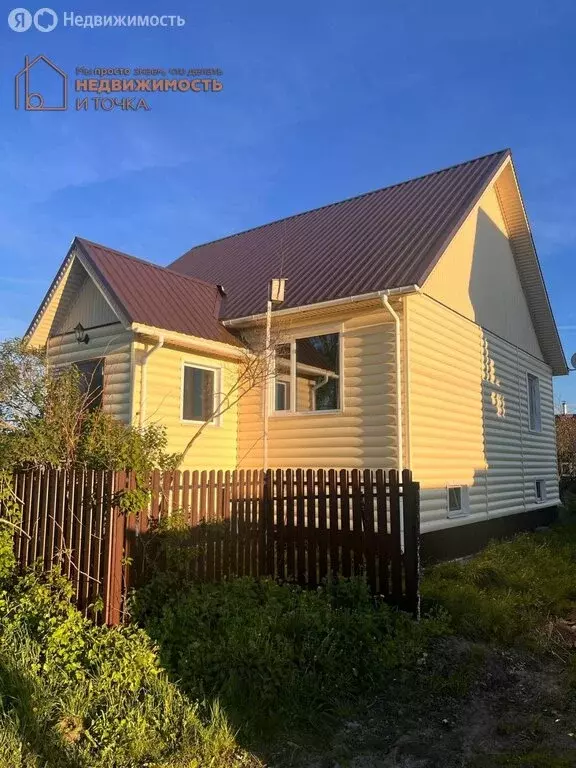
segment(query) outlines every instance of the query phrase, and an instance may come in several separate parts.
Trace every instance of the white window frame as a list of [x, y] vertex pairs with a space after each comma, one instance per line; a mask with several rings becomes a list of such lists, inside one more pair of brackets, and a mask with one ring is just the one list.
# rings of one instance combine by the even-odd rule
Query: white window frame
[[[273, 411], [276, 413], [283, 413], [290, 410], [289, 408], [281, 409], [276, 409], [276, 389], [279, 385], [284, 387], [285, 393], [284, 398], [286, 403], [290, 406], [291, 404], [291, 383], [290, 379], [285, 378], [275, 377], [274, 384], [274, 396]], [[286, 388], [288, 388], [288, 398], [286, 395]]]
[[[209, 366], [192, 361], [186, 360], [182, 362], [181, 373], [180, 402], [179, 401], [180, 417], [180, 422], [184, 424], [193, 424], [200, 425], [205, 423], [203, 420], [187, 419], [184, 418], [184, 381], [186, 368], [194, 368], [200, 370], [212, 371], [214, 375], [214, 400], [213, 411], [215, 414], [220, 405], [222, 368]], [[219, 427], [222, 423], [223, 414], [219, 414], [207, 422], [209, 426]]]
[[[469, 489], [467, 485], [457, 484], [450, 484], [446, 486], [446, 501], [447, 517], [450, 519], [470, 516], [470, 512]], [[461, 503], [461, 508], [458, 510], [450, 510], [450, 489], [460, 489]]]
[[[536, 434], [540, 434], [542, 431], [542, 409], [541, 405], [542, 401], [540, 382], [539, 377], [535, 374], [528, 372], [526, 374], [527, 397], [528, 419], [528, 424], [529, 432]], [[533, 427], [531, 413], [532, 415], [531, 403], [532, 397], [531, 380], [536, 382], [538, 400], [537, 401], [537, 422]]]
[[[534, 487], [536, 504], [544, 504], [547, 500], [547, 492], [546, 481], [541, 478], [537, 478], [534, 482]], [[538, 484], [540, 483], [541, 493], [539, 497], [538, 490]]]
[[[270, 402], [269, 415], [273, 417], [284, 418], [288, 416], [316, 416], [340, 414], [344, 412], [344, 329], [342, 325], [336, 327], [324, 328], [293, 336], [279, 345], [290, 345], [290, 408], [281, 411], [275, 410], [275, 387], [277, 379], [276, 375], [271, 376], [269, 404]], [[336, 334], [340, 337], [338, 350], [339, 360], [339, 408], [328, 410], [297, 410], [296, 395], [297, 380], [296, 371], [296, 347], [297, 341], [311, 338], [317, 336]], [[273, 366], [276, 371], [276, 355], [274, 355]]]

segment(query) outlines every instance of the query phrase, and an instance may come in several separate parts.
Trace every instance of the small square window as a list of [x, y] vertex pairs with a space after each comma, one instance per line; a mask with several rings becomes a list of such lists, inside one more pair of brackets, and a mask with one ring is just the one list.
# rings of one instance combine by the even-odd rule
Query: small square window
[[462, 511], [462, 488], [457, 486], [453, 487], [448, 487], [448, 512], [458, 512]]
[[543, 503], [546, 499], [546, 484], [544, 480], [535, 480], [535, 494], [537, 503]]

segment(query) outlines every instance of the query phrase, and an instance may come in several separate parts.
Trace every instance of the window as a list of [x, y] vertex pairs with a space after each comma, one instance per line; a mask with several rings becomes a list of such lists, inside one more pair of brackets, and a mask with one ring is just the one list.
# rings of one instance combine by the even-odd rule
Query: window
[[462, 511], [462, 491], [461, 487], [449, 487], [448, 490], [448, 506], [449, 512], [455, 512]]
[[275, 354], [275, 411], [289, 411], [291, 408], [291, 392], [290, 381], [291, 359], [291, 349], [290, 344], [283, 344], [276, 347]]
[[448, 517], [455, 517], [468, 514], [469, 512], [469, 505], [468, 486], [447, 486], [447, 495]]
[[85, 397], [88, 410], [93, 411], [101, 408], [103, 395], [104, 381], [104, 359], [95, 359], [76, 363], [75, 366], [79, 372], [79, 386], [80, 390]]
[[183, 379], [182, 419], [188, 421], [206, 422], [214, 420], [215, 402], [215, 371], [185, 364]]
[[535, 376], [531, 374], [527, 374], [528, 390], [529, 425], [530, 431], [541, 432], [541, 409], [540, 396], [539, 379]]
[[278, 381], [277, 379], [275, 387], [275, 411], [285, 411], [290, 409], [290, 381]]
[[279, 345], [276, 350], [276, 382], [275, 411], [316, 412], [338, 410], [341, 406], [340, 355], [340, 333], [333, 333], [297, 339], [289, 344]]
[[543, 503], [546, 499], [546, 484], [544, 480], [535, 480], [535, 489], [536, 503]]

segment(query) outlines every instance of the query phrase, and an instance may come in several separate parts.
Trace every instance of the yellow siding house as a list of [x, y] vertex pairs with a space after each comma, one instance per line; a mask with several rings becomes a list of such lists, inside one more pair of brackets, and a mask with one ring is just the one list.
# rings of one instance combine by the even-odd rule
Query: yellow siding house
[[[158, 422], [166, 427], [170, 451], [184, 453], [182, 469], [226, 469], [267, 467], [410, 468], [420, 485], [424, 556], [435, 557], [471, 551], [489, 537], [551, 521], [558, 503], [552, 377], [568, 373], [509, 151], [504, 151], [194, 248], [165, 268], [76, 237], [28, 332], [28, 344], [46, 347], [51, 365], [78, 364], [101, 375], [102, 407], [135, 427]], [[286, 288], [281, 301], [270, 302], [270, 281], [281, 278]]]

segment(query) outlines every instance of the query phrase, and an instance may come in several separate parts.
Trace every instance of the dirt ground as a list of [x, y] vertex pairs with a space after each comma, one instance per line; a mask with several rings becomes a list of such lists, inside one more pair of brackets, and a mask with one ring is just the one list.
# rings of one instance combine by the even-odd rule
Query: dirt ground
[[360, 716], [343, 717], [325, 736], [306, 743], [287, 742], [265, 758], [270, 768], [468, 768], [569, 768], [576, 765], [576, 691], [566, 655], [534, 656], [524, 652], [504, 651], [456, 639], [440, 640], [414, 671], [391, 681], [389, 687], [378, 699], [367, 702]]

